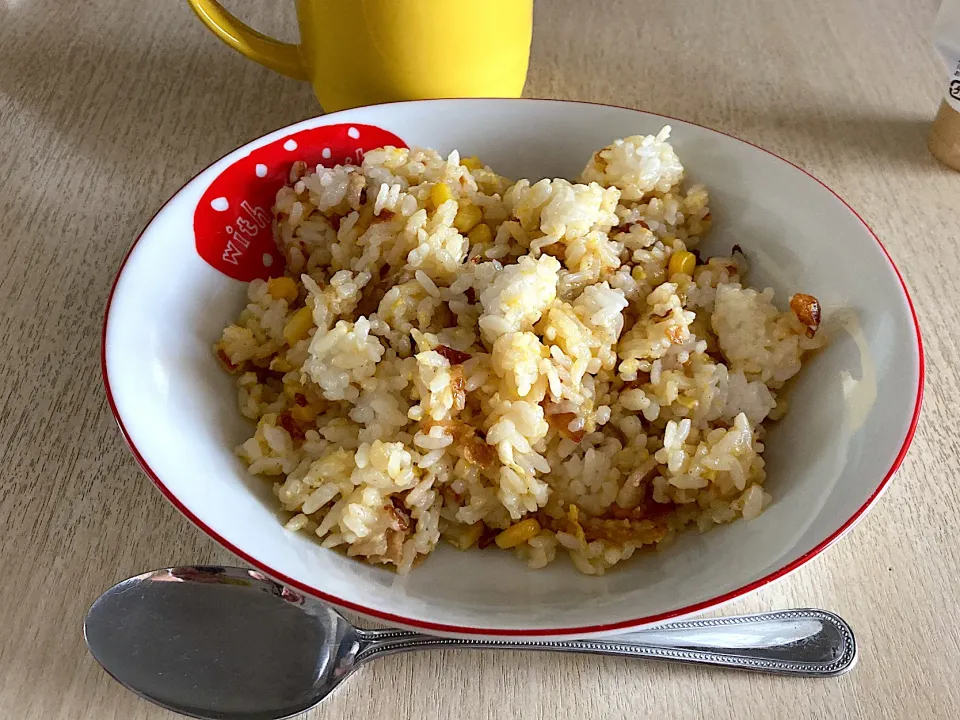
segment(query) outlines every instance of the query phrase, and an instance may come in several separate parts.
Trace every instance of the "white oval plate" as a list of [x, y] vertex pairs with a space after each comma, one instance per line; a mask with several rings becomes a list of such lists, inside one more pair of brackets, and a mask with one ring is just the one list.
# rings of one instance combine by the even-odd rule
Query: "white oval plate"
[[[125, 257], [108, 303], [102, 347], [103, 375], [111, 407], [134, 455], [155, 484], [191, 521], [239, 557], [282, 582], [347, 609], [399, 625], [447, 635], [542, 638], [609, 634], [711, 609], [781, 577], [805, 563], [848, 531], [874, 504], [903, 459], [917, 424], [923, 385], [923, 358], [919, 328], [903, 280], [875, 235], [842, 199], [805, 171], [753, 145], [697, 125], [628, 109], [557, 100], [429, 100], [361, 108], [303, 121], [246, 144], [201, 172], [164, 204]], [[666, 551], [640, 555], [601, 578], [580, 576], [565, 560], [533, 572], [506, 553], [458, 552], [444, 545], [406, 578], [320, 548], [308, 535], [285, 531], [268, 481], [249, 476], [231, 450], [252, 432], [237, 410], [234, 381], [219, 368], [210, 347], [245, 303], [245, 285], [201, 260], [193, 230], [217, 221], [206, 206], [224, 215], [222, 230], [255, 233], [256, 207], [240, 208], [230, 192], [266, 193], [283, 171], [279, 147], [291, 153], [287, 162], [307, 152], [327, 157], [324, 137], [337, 132], [363, 143], [369, 125], [394, 134], [407, 143], [477, 156], [511, 178], [575, 177], [595, 150], [624, 135], [655, 133], [667, 122], [673, 126], [672, 141], [691, 179], [708, 185], [715, 228], [705, 248], [726, 251], [739, 242], [751, 262], [750, 285], [775, 287], [781, 304], [795, 290], [819, 297], [832, 343], [803, 370], [791, 393], [791, 413], [769, 433], [766, 453], [773, 504], [756, 520], [736, 522], [705, 534], [686, 533]], [[243, 247], [243, 234], [237, 247], [214, 249], [232, 258], [241, 250], [240, 277], [271, 261], [256, 240]], [[225, 195], [218, 194], [225, 171], [232, 179]]]

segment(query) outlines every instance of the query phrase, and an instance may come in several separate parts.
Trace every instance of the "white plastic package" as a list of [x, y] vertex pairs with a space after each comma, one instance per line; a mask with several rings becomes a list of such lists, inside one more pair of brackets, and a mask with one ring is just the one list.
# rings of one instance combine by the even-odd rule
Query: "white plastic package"
[[938, 113], [931, 130], [929, 144], [931, 152], [944, 164], [956, 170], [960, 170], [960, 0], [943, 0], [934, 28], [934, 46], [944, 62], [946, 69], [943, 84], [943, 99]]
[[960, 0], [943, 0], [934, 28], [934, 45], [945, 64], [948, 73], [944, 90], [944, 98], [956, 111], [960, 112]]

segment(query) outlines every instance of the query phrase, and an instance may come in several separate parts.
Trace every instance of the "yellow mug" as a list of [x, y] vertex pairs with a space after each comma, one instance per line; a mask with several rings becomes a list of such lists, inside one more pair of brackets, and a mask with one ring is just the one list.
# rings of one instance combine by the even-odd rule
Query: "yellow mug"
[[284, 43], [255, 31], [228, 12], [215, 0], [187, 0], [197, 15], [221, 40], [249, 58], [290, 77], [311, 82], [320, 104], [326, 112], [383, 102], [446, 97], [519, 97], [526, 79], [532, 30], [533, 0], [296, 0], [301, 44]]

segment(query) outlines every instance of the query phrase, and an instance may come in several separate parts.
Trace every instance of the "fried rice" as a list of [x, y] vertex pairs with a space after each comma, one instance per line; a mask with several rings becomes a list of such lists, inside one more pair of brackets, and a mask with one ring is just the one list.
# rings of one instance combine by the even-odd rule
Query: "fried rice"
[[543, 567], [565, 552], [580, 572], [597, 576], [644, 546], [664, 546], [680, 531], [757, 517], [772, 499], [764, 488], [763, 431], [786, 410], [781, 389], [819, 345], [819, 303], [809, 295], [795, 295], [782, 312], [773, 303], [773, 292], [745, 286], [746, 257], [738, 248], [726, 257], [703, 258], [694, 250], [712, 223], [706, 187], [686, 184], [666, 126], [658, 135], [621, 138], [592, 155], [576, 183], [563, 179], [510, 181], [474, 157], [390, 147], [367, 151], [360, 166], [312, 167], [296, 162], [274, 208], [276, 242], [286, 259], [285, 276], [249, 283], [247, 306], [215, 345], [215, 353], [236, 379], [241, 413], [257, 423], [255, 433], [236, 450], [251, 472], [271, 481], [289, 530], [311, 533], [326, 547], [406, 573], [443, 539], [461, 550], [489, 547], [511, 551], [531, 568]]

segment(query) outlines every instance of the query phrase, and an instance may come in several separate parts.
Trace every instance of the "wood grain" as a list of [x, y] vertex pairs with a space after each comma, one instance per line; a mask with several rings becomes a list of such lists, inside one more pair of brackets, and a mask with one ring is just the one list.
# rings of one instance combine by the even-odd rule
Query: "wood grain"
[[[541, 654], [436, 652], [386, 659], [355, 676], [309, 718], [681, 718], [955, 718], [960, 704], [960, 639], [955, 615], [960, 591], [958, 423], [960, 335], [960, 175], [940, 167], [926, 151], [926, 133], [938, 103], [939, 64], [928, 43], [937, 0], [815, 1], [806, 3], [676, 0], [537, 0], [535, 39], [526, 95], [609, 102], [687, 118], [759, 143], [812, 171], [849, 201], [884, 240], [914, 293], [927, 347], [928, 384], [924, 413], [913, 449], [885, 498], [851, 536], [792, 576], [726, 609], [735, 613], [813, 604], [838, 611], [855, 625], [863, 652], [856, 671], [835, 681], [804, 681], [609, 659]], [[230, 562], [232, 558], [183, 519], [148, 483], [123, 445], [106, 406], [98, 365], [103, 306], [117, 265], [130, 243], [158, 206], [199, 168], [246, 140], [318, 112], [308, 87], [280, 77], [230, 52], [203, 29], [182, 2], [4, 0], [0, 13], [0, 543], [0, 718], [172, 718], [119, 687], [85, 653], [80, 624], [90, 602], [111, 583], [145, 569], [177, 563]], [[292, 3], [231, 2], [241, 16], [265, 31], [293, 36]]]

